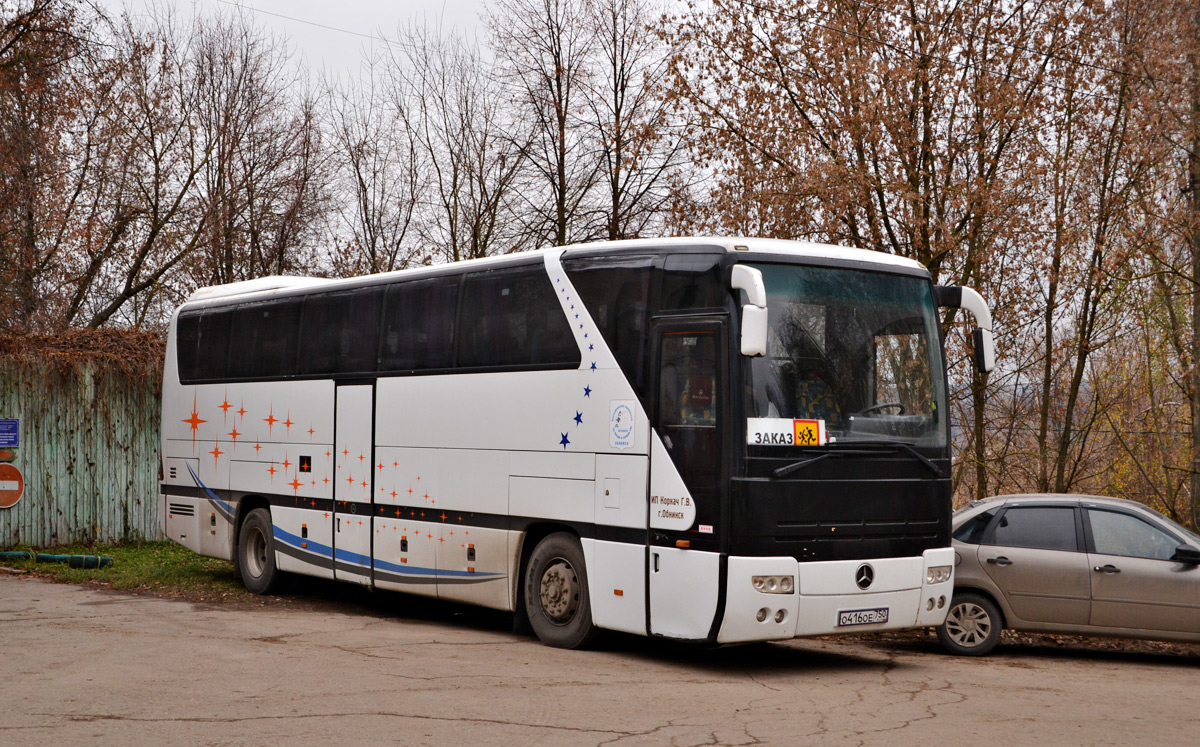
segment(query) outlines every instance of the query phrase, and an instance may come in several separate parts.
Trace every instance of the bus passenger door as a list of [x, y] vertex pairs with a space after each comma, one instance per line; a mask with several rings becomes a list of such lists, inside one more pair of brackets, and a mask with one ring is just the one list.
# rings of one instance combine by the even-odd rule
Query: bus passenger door
[[367, 585], [372, 583], [372, 548], [373, 444], [374, 384], [354, 384], [336, 386], [335, 434], [334, 545], [334, 575], [336, 579]]
[[728, 405], [722, 381], [724, 328], [718, 320], [694, 318], [687, 320], [673, 320], [655, 325], [657, 379], [654, 427], [657, 438], [651, 438], [651, 465], [648, 561], [650, 634], [695, 640], [707, 638], [716, 617], [720, 578], [720, 561], [718, 535], [723, 476], [722, 425]]

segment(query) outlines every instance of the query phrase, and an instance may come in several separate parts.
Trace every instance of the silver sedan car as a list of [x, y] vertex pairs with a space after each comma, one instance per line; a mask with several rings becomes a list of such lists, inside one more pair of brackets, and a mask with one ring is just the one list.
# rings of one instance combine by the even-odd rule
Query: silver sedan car
[[1141, 504], [1121, 499], [1076, 495], [1005, 495], [974, 503], [956, 512], [953, 521], [953, 545], [956, 552], [955, 589], [946, 622], [936, 630], [942, 645], [957, 655], [984, 655], [996, 646], [1003, 628], [1022, 631], [1112, 636], [1177, 641], [1200, 641], [1200, 537]]

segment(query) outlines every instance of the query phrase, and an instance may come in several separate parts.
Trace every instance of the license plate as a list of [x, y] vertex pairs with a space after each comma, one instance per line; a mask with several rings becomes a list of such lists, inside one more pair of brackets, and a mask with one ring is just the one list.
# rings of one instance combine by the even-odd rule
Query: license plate
[[838, 626], [849, 626], [875, 624], [885, 623], [888, 622], [889, 612], [889, 607], [875, 608], [844, 611], [839, 611], [838, 622]]

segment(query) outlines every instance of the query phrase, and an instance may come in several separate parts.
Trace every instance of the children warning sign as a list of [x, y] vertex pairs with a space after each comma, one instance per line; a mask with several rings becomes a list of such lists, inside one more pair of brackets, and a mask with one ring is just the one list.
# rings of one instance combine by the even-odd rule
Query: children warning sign
[[813, 446], [822, 445], [828, 442], [824, 420], [814, 419], [748, 418], [747, 441], [748, 445], [767, 446]]

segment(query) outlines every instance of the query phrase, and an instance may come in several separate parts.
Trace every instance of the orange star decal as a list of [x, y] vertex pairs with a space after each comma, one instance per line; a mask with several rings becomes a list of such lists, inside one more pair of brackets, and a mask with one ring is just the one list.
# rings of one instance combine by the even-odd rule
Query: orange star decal
[[261, 449], [262, 448], [260, 444], [256, 441], [254, 448], [257, 454]]
[[220, 455], [226, 453], [221, 451], [218, 444], [214, 446], [214, 451], [208, 452], [214, 456], [214, 467], [217, 463]]
[[283, 423], [286, 427], [290, 434], [290, 427], [295, 423], [290, 420], [290, 411], [287, 418]]
[[238, 408], [240, 409], [236, 411], [239, 416], [239, 417], [244, 419], [244, 415], [248, 412], [244, 409], [244, 403]]
[[228, 411], [232, 406], [227, 399], [227, 389], [222, 401], [222, 404], [218, 407], [223, 410], [223, 414], [227, 419]]
[[297, 493], [299, 488], [304, 485], [298, 481], [295, 477], [292, 482], [287, 484], [293, 487], [294, 493]]
[[310, 424], [310, 428], [308, 431], [310, 438], [315, 434], [315, 430], [312, 427], [311, 422]]
[[189, 419], [180, 421], [189, 424], [192, 432], [193, 448], [194, 448], [198, 428], [199, 424], [209, 422], [206, 420], [198, 418], [197, 401], [197, 396], [194, 392], [194, 401], [192, 411]]
[[273, 476], [278, 470], [275, 469], [273, 464], [271, 464], [267, 470], [271, 475], [273, 479]]
[[289, 468], [290, 468], [291, 464], [292, 464], [288, 459], [288, 458], [285, 452], [285, 460], [281, 463], [285, 470]]
[[236, 428], [228, 434], [235, 442], [238, 437], [245, 434], [240, 433]]
[[270, 410], [268, 418], [264, 419], [263, 418], [263, 422], [267, 422], [269, 426], [269, 435], [273, 434], [273, 427], [274, 423], [279, 422], [277, 418], [276, 420], [273, 415], [273, 405]]

